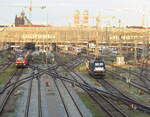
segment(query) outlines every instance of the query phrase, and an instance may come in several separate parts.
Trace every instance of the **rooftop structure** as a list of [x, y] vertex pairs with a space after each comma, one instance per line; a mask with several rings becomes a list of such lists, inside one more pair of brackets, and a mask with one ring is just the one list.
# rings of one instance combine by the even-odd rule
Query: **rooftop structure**
[[22, 11], [20, 15], [21, 16], [17, 16], [16, 14], [15, 21], [15, 26], [24, 25], [31, 25], [32, 23], [30, 21], [25, 15], [24, 11]]

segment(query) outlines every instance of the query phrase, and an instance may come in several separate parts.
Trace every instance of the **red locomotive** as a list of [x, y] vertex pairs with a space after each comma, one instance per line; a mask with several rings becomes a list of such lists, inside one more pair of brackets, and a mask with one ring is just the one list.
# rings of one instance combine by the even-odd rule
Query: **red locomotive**
[[28, 66], [30, 61], [31, 61], [32, 57], [28, 55], [26, 55], [28, 56], [20, 55], [16, 57], [16, 67], [19, 68], [24, 68]]
[[17, 57], [16, 60], [16, 67], [18, 68], [22, 68], [26, 67], [28, 62], [27, 63], [27, 58], [28, 57], [24, 56], [21, 55]]

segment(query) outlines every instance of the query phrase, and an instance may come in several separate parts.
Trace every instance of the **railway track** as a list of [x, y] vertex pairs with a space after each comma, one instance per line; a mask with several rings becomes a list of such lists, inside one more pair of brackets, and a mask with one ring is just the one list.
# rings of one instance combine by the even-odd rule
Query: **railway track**
[[[126, 113], [115, 104], [114, 103], [113, 101], [107, 98], [100, 94], [96, 93], [92, 93], [87, 90], [85, 90], [88, 95], [103, 109], [110, 117], [129, 117]], [[83, 82], [85, 83], [87, 81], [83, 80], [83, 78], [77, 74], [73, 72], [77, 77], [79, 77], [82, 81]]]
[[[141, 104], [135, 101], [134, 99], [127, 98], [129, 97], [121, 93], [121, 92], [117, 91], [118, 90], [113, 88], [114, 91], [116, 92], [117, 91], [119, 93], [121, 94], [119, 96], [116, 93], [115, 96], [117, 96], [117, 98], [115, 100], [118, 100], [119, 99], [120, 100], [121, 99], [125, 103], [129, 105], [135, 105], [139, 111], [140, 110], [140, 111], [144, 111], [144, 112], [147, 111], [149, 113], [149, 109], [148, 109], [149, 107], [142, 104]], [[114, 98], [113, 98], [114, 96], [111, 97], [108, 97], [114, 100]], [[70, 71], [71, 69], [69, 69]], [[83, 81], [85, 83], [85, 81]], [[123, 100], [121, 98], [123, 98]], [[110, 88], [111, 89], [112, 87]], [[113, 94], [111, 93], [111, 94]], [[123, 95], [121, 96], [121, 95]], [[116, 91], [115, 91], [116, 90]], [[107, 96], [106, 96], [107, 97]]]
[[[148, 78], [148, 74], [143, 75], [145, 74], [141, 71], [145, 69], [143, 68], [142, 70], [140, 69], [141, 72], [133, 71], [130, 69], [128, 69], [116, 66], [109, 64], [106, 65], [109, 66], [113, 68], [115, 68], [116, 72], [115, 71], [111, 71], [107, 69], [107, 73], [111, 75], [112, 75], [116, 76], [113, 78], [116, 78], [123, 81], [123, 82], [127, 83], [127, 79], [129, 79], [129, 75], [127, 78], [127, 76], [123, 76], [122, 73], [126, 73], [130, 74], [130, 78], [132, 74], [134, 78], [135, 76], [136, 78], [130, 80], [130, 83], [127, 84], [130, 84], [132, 86], [145, 92], [148, 94], [150, 94], [150, 79]], [[89, 57], [88, 57], [87, 59], [94, 59]]]
[[28, 117], [29, 115], [30, 103], [31, 99], [32, 85], [32, 81], [34, 80], [31, 80], [29, 86], [28, 90], [27, 103], [26, 104], [24, 117]]
[[73, 84], [78, 87], [79, 87], [84, 90], [85, 89], [86, 89], [91, 92], [98, 93], [99, 93], [106, 97], [111, 99], [115, 99], [116, 100], [114, 101], [119, 100], [125, 103], [128, 102], [128, 103], [136, 105], [137, 109], [143, 112], [143, 111], [149, 113], [150, 113], [150, 107], [148, 106], [146, 106], [142, 104], [132, 101], [126, 98], [116, 96], [116, 95], [110, 93], [97, 88], [92, 86], [87, 83], [82, 83], [72, 79], [62, 76], [59, 75], [59, 76], [55, 74], [47, 73], [48, 74], [53, 77], [56, 77], [60, 80], [62, 80], [69, 83]]
[[102, 95], [94, 93], [95, 94], [92, 94], [87, 91], [89, 95], [102, 109], [111, 117], [129, 117], [126, 113], [119, 108], [118, 107], [118, 106], [113, 103], [112, 100], [110, 100]]
[[[76, 82], [77, 83], [75, 80], [68, 79], [66, 77], [62, 78], [64, 79], [59, 79], [63, 77], [59, 75], [59, 76], [56, 74], [52, 74], [50, 72], [50, 76], [51, 75], [54, 77], [56, 77], [60, 80], [65, 80], [63, 81], [68, 82], [68, 80], [69, 80], [70, 83], [74, 83], [78, 86], [79, 87], [83, 88], [83, 86], [85, 90], [85, 87], [89, 89], [89, 91], [97, 92], [98, 90], [99, 94], [101, 91], [99, 92], [99, 90], [94, 88], [94, 89], [90, 86], [85, 83], [83, 84], [78, 82], [78, 83], [77, 85]], [[33, 78], [29, 78], [25, 81], [23, 81], [17, 85], [20, 85], [26, 82], [31, 80]], [[38, 74], [40, 75], [45, 74], [43, 73], [45, 72], [41, 72], [41, 73]], [[119, 98], [115, 96], [117, 99], [121, 100], [123, 99]], [[142, 108], [149, 108], [144, 106], [143, 106]], [[130, 100], [124, 99], [122, 100], [125, 100], [129, 101]], [[110, 94], [113, 96], [115, 95]], [[35, 75], [37, 75], [36, 72]], [[137, 105], [139, 106], [138, 103]], [[133, 103], [132, 101], [131, 103]], [[105, 94], [105, 93], [104, 92], [104, 94]], [[109, 96], [109, 98], [110, 98], [110, 97]], [[141, 106], [141, 105], [140, 104], [140, 106]]]
[[[109, 92], [112, 94], [114, 94], [118, 96], [118, 97], [122, 97], [127, 99], [131, 101], [132, 103], [132, 101], [135, 102], [137, 102], [135, 100], [130, 98], [126, 95], [124, 94], [118, 89], [111, 84], [107, 81], [103, 79], [96, 79], [97, 81], [98, 82]], [[126, 104], [129, 108], [131, 105], [131, 104], [127, 102], [126, 103]]]
[[125, 95], [115, 87], [111, 84], [105, 80], [103, 79], [96, 79], [96, 81], [100, 83], [106, 90], [113, 94], [115, 94], [121, 97], [129, 97]]
[[58, 91], [60, 97], [64, 108], [67, 116], [68, 117], [70, 116], [68, 110], [67, 106], [66, 105], [63, 97], [60, 90], [56, 81], [56, 79], [54, 79], [54, 82]]
[[[66, 111], [66, 115], [69, 117], [75, 117], [73, 116], [72, 116], [74, 112], [68, 111], [69, 109], [68, 105], [66, 103], [68, 102], [64, 101], [65, 99], [64, 93], [62, 91], [60, 86], [58, 85], [62, 85], [66, 91], [67, 95], [70, 96], [70, 100], [72, 100], [72, 104], [70, 105], [74, 105], [74, 108], [76, 109], [73, 109], [74, 111], [77, 110], [76, 115], [79, 117], [84, 117], [80, 111], [80, 110], [74, 99], [74, 98], [70, 92], [67, 86], [63, 81], [59, 81], [56, 79], [54, 79], [54, 82], [56, 86], [58, 91], [63, 104]], [[33, 115], [31, 114], [30, 113], [30, 108], [34, 108], [29, 106], [32, 104], [30, 104], [31, 98], [32, 83], [33, 79], [29, 79], [31, 80], [30, 83], [28, 94], [27, 102], [26, 107], [25, 113], [25, 117], [30, 117], [30, 115]], [[41, 104], [41, 98], [40, 94], [41, 94], [40, 90], [39, 86], [40, 88], [40, 83], [39, 78], [37, 78], [38, 82], [38, 116], [41, 117], [42, 117], [42, 114], [41, 109], [42, 111]], [[55, 72], [57, 75], [57, 72], [51, 69], [51, 66], [49, 70]], [[34, 77], [38, 77], [37, 75]], [[78, 115], [77, 113], [78, 111]]]
[[[64, 108], [66, 112], [67, 117], [72, 117], [70, 116], [75, 114], [72, 113], [76, 112], [75, 116], [76, 114], [76, 116], [81, 117], [85, 117], [76, 101], [70, 91], [70, 90], [65, 82], [61, 80], [59, 81], [55, 79], [54, 78], [54, 82], [56, 86], [58, 91], [61, 98], [61, 100], [63, 104]], [[73, 112], [69, 111], [69, 107], [67, 103], [66, 105], [65, 97], [63, 93], [60, 92], [62, 92], [60, 88], [61, 88], [63, 87], [64, 87], [64, 88], [66, 91], [66, 95], [69, 95], [66, 97], [70, 97], [70, 101], [71, 100], [69, 105], [72, 105], [74, 109], [71, 109], [75, 111]], [[53, 72], [57, 75], [55, 76], [59, 75], [56, 69], [54, 72], [54, 69]], [[60, 84], [62, 87], [59, 86]]]
[[[94, 102], [96, 102], [99, 106], [100, 107], [111, 117], [128, 117], [128, 115], [117, 107], [117, 105], [116, 105], [111, 101], [107, 98], [100, 94], [92, 93], [89, 91], [85, 89], [83, 90], [92, 98]], [[86, 83], [86, 81], [81, 78], [83, 77], [81, 77], [71, 70], [74, 68], [74, 67], [82, 63], [78, 61], [78, 60], [73, 62], [72, 63], [72, 64], [67, 65], [64, 67], [63, 67], [65, 71], [74, 73], [77, 77], [79, 77], [80, 80], [84, 83]], [[71, 74], [70, 74], [73, 79], [77, 81], [75, 77]], [[69, 71], [68, 69], [69, 67]], [[65, 68], [66, 67], [68, 68]]]
[[[7, 93], [7, 90], [12, 89], [10, 92], [11, 92], [9, 96], [10, 96], [15, 89], [19, 86], [29, 81], [30, 81], [29, 89], [28, 89], [29, 91], [28, 92], [27, 101], [25, 109], [25, 113], [24, 116], [27, 117], [33, 115], [29, 113], [31, 112], [30, 109], [31, 107], [29, 106], [34, 105], [29, 103], [33, 101], [31, 101], [32, 99], [31, 100], [32, 96], [32, 89], [33, 81], [35, 78], [35, 77], [37, 78], [38, 88], [38, 112], [37, 110], [38, 114], [38, 117], [42, 117], [42, 112], [41, 99], [41, 95], [40, 86], [41, 88], [40, 83], [40, 75], [43, 75], [44, 74], [44, 70], [41, 70], [39, 74], [39, 72], [34, 74], [32, 77], [32, 75], [28, 77], [24, 78], [20, 80], [18, 79], [19, 80], [14, 80], [13, 83], [11, 78], [6, 84], [3, 91], [1, 91], [1, 94], [6, 93]], [[67, 90], [67, 86], [64, 84], [63, 84], [67, 91], [71, 98], [73, 99], [73, 97], [71, 97], [71, 94], [69, 94], [69, 90]], [[3, 103], [1, 107], [2, 107], [1, 111], [2, 110], [4, 106], [3, 107]], [[51, 69], [50, 67], [49, 71]], [[15, 75], [14, 73], [13, 77]], [[74, 101], [73, 101], [74, 103], [76, 102]], [[6, 101], [1, 101], [4, 102]], [[81, 117], [83, 117], [82, 115]], [[8, 98], [7, 99], [8, 101]]]
[[38, 117], [42, 117], [42, 109], [41, 96], [41, 87], [40, 76], [38, 74], [37, 78], [38, 86]]
[[[148, 94], [150, 94], [149, 89], [146, 88], [148, 87], [141, 85], [141, 84], [136, 82], [132, 80], [129, 82], [128, 83], [128, 84], [138, 89], [142, 90]], [[107, 73], [113, 76], [114, 76], [114, 78], [118, 79], [126, 83], [127, 83], [127, 80], [128, 78], [119, 74], [118, 73], [118, 72], [111, 71], [107, 70]]]
[[[33, 65], [33, 68], [35, 72], [33, 75], [26, 77], [20, 80], [19, 79], [12, 82], [13, 81], [8, 81], [8, 83], [5, 87], [5, 93], [10, 89], [13, 87], [13, 90], [19, 86], [27, 82], [29, 82], [28, 92], [27, 101], [25, 108], [25, 110], [24, 117], [30, 117], [32, 116], [30, 108], [31, 108], [30, 106], [36, 106], [37, 110], [35, 111], [39, 114], [37, 114], [38, 117], [42, 117], [42, 110], [41, 91], [41, 83], [40, 78], [41, 80], [41, 75], [49, 73], [49, 75], [53, 76], [54, 78], [55, 86], [56, 86], [60, 96], [63, 104], [66, 111], [66, 115], [69, 117], [71, 117], [70, 110], [69, 112], [68, 106], [66, 103], [64, 93], [63, 93], [61, 88], [62, 87], [66, 90], [65, 91], [72, 102], [73, 105], [79, 116], [84, 117], [85, 117], [80, 108], [74, 99], [74, 98], [71, 93], [70, 90], [66, 84], [66, 80], [68, 80], [70, 84], [70, 82], [77, 84], [77, 86], [81, 87], [86, 91], [87, 89], [87, 94], [88, 92], [90, 96], [93, 96], [93, 101], [95, 98], [95, 102], [99, 103], [102, 101], [107, 100], [107, 102], [100, 105], [98, 105], [110, 111], [106, 112], [111, 116], [120, 117], [127, 117], [127, 115], [123, 112], [118, 109], [118, 107], [112, 103], [110, 99], [107, 98], [107, 97], [100, 93], [96, 93], [98, 92], [98, 90], [93, 88], [86, 83], [86, 81], [82, 80], [82, 83], [79, 83], [75, 78], [71, 79], [73, 80], [65, 78], [61, 80], [62, 74], [55, 70], [60, 66], [59, 64], [53, 67], [50, 67], [46, 69], [40, 69], [37, 67], [36, 69]], [[35, 85], [36, 83], [37, 93], [37, 103], [35, 103], [35, 105], [32, 102], [32, 92], [33, 84]], [[76, 58], [72, 60], [73, 63], [68, 64], [68, 67], [70, 68], [69, 73], [72, 68], [75, 68], [73, 67], [79, 65], [81, 61], [79, 58], [76, 62]], [[113, 113], [109, 113], [112, 111], [117, 111]], [[102, 97], [102, 99], [99, 99], [99, 97]], [[108, 109], [106, 108], [108, 105]], [[72, 70], [71, 72], [73, 72]], [[34, 84], [33, 82], [34, 80]], [[61, 84], [61, 87], [60, 86]]]
[[0, 65], [0, 69], [1, 71], [5, 71], [11, 64], [12, 66], [12, 62], [7, 63], [1, 64]]
[[[150, 79], [148, 77], [147, 75], [146, 77], [147, 73], [146, 75], [142, 74], [142, 71], [140, 72], [129, 70], [128, 69], [115, 66], [110, 65], [112, 66], [110, 67], [113, 67], [118, 71], [121, 73], [123, 72], [124, 73], [125, 72], [136, 77], [136, 80], [131, 80], [131, 86], [133, 83], [133, 87], [134, 85], [137, 89], [138, 87], [139, 85], [140, 87], [139, 88], [141, 88], [141, 90], [145, 90], [145, 92], [150, 92]], [[112, 72], [116, 74], [118, 73], [116, 72]], [[111, 72], [113, 71], [108, 71]], [[148, 74], [148, 71], [147, 72]]]
[[0, 113], [1, 115], [10, 97], [13, 93], [17, 84], [16, 82], [18, 81], [23, 71], [22, 69], [20, 70], [18, 70], [13, 74], [5, 85], [4, 88], [8, 86], [7, 85], [11, 82], [15, 82], [14, 83], [11, 87], [7, 88], [7, 90], [6, 90], [2, 93], [0, 95], [0, 100], [1, 98], [0, 103]]
[[[38, 69], [34, 69], [33, 71], [32, 78], [29, 83], [28, 92], [26, 104], [25, 109], [24, 117], [30, 117], [35, 116], [35, 114], [34, 116], [35, 112], [37, 117], [42, 117], [42, 110], [41, 95], [41, 86], [40, 77], [38, 71]], [[37, 72], [37, 75], [35, 76], [34, 72]], [[35, 104], [32, 103], [35, 102]]]
[[[14, 79], [16, 74], [17, 74], [18, 70], [17, 70], [10, 75], [7, 81], [6, 81], [6, 83], [4, 84], [4, 87], [0, 89], [0, 92], [3, 92], [5, 89], [11, 82]], [[0, 93], [1, 94], [1, 93]]]

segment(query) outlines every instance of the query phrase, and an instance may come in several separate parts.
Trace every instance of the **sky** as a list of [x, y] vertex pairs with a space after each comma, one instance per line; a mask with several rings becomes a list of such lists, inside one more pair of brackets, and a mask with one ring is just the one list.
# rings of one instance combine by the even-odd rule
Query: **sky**
[[[142, 24], [142, 17], [144, 13], [145, 15], [145, 22], [149, 27], [150, 25], [150, 21], [148, 21], [150, 13], [150, 0], [32, 0], [32, 5], [35, 6], [39, 6], [43, 5], [47, 7], [45, 9], [35, 8], [32, 9], [32, 15], [31, 19], [33, 24], [41, 24], [62, 25], [68, 25], [73, 23], [72, 17], [73, 13], [75, 10], [79, 10], [81, 14], [82, 14], [84, 10], [88, 10], [91, 18], [90, 19], [90, 25], [95, 25], [95, 20], [91, 17], [99, 15], [101, 16], [101, 25], [113, 25], [117, 26], [118, 24], [118, 20], [121, 20], [121, 25], [130, 25], [128, 26], [138, 25], [138, 26]], [[23, 9], [28, 18], [29, 16], [29, 10], [25, 8], [21, 7], [17, 7], [21, 5], [25, 6], [30, 5], [30, 0], [0, 0], [0, 24], [10, 24], [14, 23], [14, 19], [17, 14], [18, 16]], [[115, 15], [115, 19], [108, 18]], [[147, 11], [148, 12], [143, 12], [143, 11]]]

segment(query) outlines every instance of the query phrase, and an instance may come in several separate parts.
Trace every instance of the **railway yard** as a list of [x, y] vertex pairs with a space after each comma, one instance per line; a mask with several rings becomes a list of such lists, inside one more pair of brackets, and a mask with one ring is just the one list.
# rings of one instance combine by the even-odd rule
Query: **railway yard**
[[22, 0], [1, 0], [0, 5], [1, 12], [0, 23], [0, 117], [150, 117], [150, 21], [149, 11], [150, 0], [126, 0], [122, 1], [118, 0], [107, 0], [103, 1], [91, 0]]
[[134, 64], [117, 65], [110, 60], [109, 61], [110, 56], [103, 57], [103, 60], [105, 63], [106, 70], [105, 75], [99, 75], [95, 76], [88, 73], [87, 62], [94, 59], [92, 56], [79, 55], [62, 53], [56, 52], [51, 52], [50, 57], [44, 54], [37, 51], [30, 51], [32, 58], [29, 64], [25, 67], [16, 67], [15, 60], [14, 56], [16, 53], [9, 50], [5, 50], [0, 52], [1, 57], [0, 66], [0, 117], [150, 117], [150, 87], [149, 68], [148, 63]]

